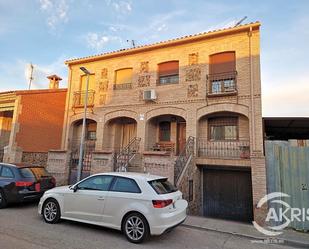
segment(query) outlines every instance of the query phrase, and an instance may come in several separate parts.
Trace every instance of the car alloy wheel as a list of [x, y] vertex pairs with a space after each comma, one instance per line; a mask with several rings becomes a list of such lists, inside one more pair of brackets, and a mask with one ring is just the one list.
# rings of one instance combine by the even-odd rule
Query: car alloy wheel
[[143, 220], [138, 216], [137, 216], [133, 215], [135, 216], [131, 216], [126, 220], [125, 227], [125, 231], [127, 236], [133, 241], [139, 241], [144, 237], [145, 231], [145, 225]]
[[49, 200], [44, 204], [43, 209], [43, 214], [44, 220], [48, 223], [56, 223], [59, 221], [60, 217], [60, 209], [58, 203], [54, 200]]

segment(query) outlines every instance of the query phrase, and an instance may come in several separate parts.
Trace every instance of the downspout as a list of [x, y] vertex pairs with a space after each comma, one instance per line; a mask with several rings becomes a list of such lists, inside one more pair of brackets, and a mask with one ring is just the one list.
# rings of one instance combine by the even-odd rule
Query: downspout
[[250, 117], [252, 125], [251, 125], [252, 143], [252, 152], [256, 150], [255, 142], [255, 117], [254, 112], [255, 108], [254, 101], [254, 97], [253, 72], [253, 67], [252, 48], [252, 39], [251, 41], [252, 33], [252, 27], [250, 27], [250, 29], [248, 33], [249, 43], [249, 53], [250, 75], [250, 88], [251, 106]]
[[64, 126], [63, 139], [63, 144], [62, 148], [65, 150], [69, 149], [68, 148], [68, 131], [69, 133], [68, 121], [70, 109], [71, 90], [72, 86], [72, 69], [70, 64], [69, 66], [69, 74], [68, 89], [66, 99], [67, 97], [66, 110], [66, 116], [65, 118], [63, 128]]

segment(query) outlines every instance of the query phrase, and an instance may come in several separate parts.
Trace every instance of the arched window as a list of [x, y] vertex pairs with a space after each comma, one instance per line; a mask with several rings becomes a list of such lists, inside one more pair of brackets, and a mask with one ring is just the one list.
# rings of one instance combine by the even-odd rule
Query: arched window
[[165, 62], [158, 64], [158, 85], [173, 84], [177, 84], [179, 81], [179, 61], [167, 61], [169, 62]]

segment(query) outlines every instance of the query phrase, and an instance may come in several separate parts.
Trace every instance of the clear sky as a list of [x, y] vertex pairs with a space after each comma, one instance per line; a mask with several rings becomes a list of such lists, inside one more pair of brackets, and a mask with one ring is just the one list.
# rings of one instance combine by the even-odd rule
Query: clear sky
[[34, 83], [33, 88], [46, 88], [48, 84], [47, 75], [56, 73], [64, 79], [61, 86], [66, 88], [67, 78], [67, 69], [63, 62], [71, 58], [87, 56], [130, 46], [127, 40], [135, 39], [137, 45], [145, 44], [209, 30], [230, 26], [245, 16], [249, 16], [245, 22], [258, 21], [262, 22], [261, 35], [261, 55], [263, 110], [263, 116], [309, 116], [309, 41], [309, 1], [305, 0], [261, 0], [257, 1], [199, 0], [0, 0], [0, 91], [23, 89], [27, 89], [27, 69], [30, 62], [34, 64]]

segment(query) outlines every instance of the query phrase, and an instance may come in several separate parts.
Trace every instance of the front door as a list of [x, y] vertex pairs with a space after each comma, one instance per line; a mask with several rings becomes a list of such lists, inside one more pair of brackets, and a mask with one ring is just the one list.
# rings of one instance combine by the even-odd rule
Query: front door
[[69, 193], [65, 194], [64, 201], [64, 211], [63, 216], [67, 218], [71, 218], [93, 222], [102, 222], [105, 202], [108, 194], [108, 190], [114, 176], [93, 176], [83, 181], [78, 184], [76, 192], [75, 193], [72, 189]]
[[186, 123], [178, 123], [177, 128], [177, 154], [181, 153], [185, 147], [186, 143]]
[[136, 137], [136, 123], [125, 123], [127, 124], [123, 124], [122, 129], [122, 133], [121, 148], [122, 148], [126, 147], [133, 138]]

